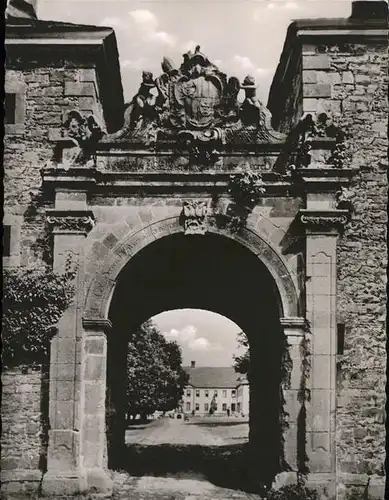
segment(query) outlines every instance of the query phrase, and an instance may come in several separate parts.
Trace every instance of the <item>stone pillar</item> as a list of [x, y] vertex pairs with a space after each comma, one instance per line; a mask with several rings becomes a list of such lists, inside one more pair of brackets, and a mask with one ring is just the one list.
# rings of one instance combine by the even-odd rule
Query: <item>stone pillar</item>
[[83, 319], [84, 332], [83, 355], [83, 399], [81, 437], [81, 467], [85, 471], [88, 490], [94, 488], [100, 492], [112, 491], [112, 484], [107, 473], [107, 449], [105, 416], [106, 412], [106, 386], [107, 364], [107, 346], [106, 331], [112, 327], [110, 320], [99, 320]]
[[49, 416], [50, 424], [48, 454], [48, 470], [43, 479], [42, 488], [44, 494], [51, 496], [58, 494], [72, 494], [76, 491], [82, 491], [86, 486], [85, 477], [82, 471], [81, 448], [82, 394], [83, 342], [80, 310], [83, 299], [83, 274], [82, 243], [93, 224], [93, 213], [86, 209], [86, 193], [62, 192], [56, 194], [56, 209], [47, 211], [48, 222], [52, 227], [54, 241], [53, 246], [53, 267], [58, 272], [63, 272], [68, 265], [73, 266], [76, 271], [74, 299], [71, 305], [64, 313], [58, 324], [58, 331], [51, 344], [50, 361], [50, 395]]
[[286, 339], [291, 363], [290, 380], [290, 384], [286, 387], [284, 387], [285, 409], [288, 414], [288, 420], [289, 426], [284, 432], [284, 458], [292, 471], [297, 472], [298, 468], [298, 422], [301, 409], [301, 405], [298, 399], [298, 395], [300, 388], [302, 373], [301, 344], [304, 337], [305, 326], [306, 324], [305, 318], [298, 317], [294, 318], [289, 317], [280, 319]]
[[341, 226], [347, 222], [347, 211], [343, 210], [330, 209], [317, 211], [309, 208], [300, 211], [300, 219], [306, 229], [306, 313], [309, 324], [312, 341], [309, 356], [311, 365], [308, 387], [312, 396], [307, 404], [307, 422], [306, 420], [308, 465], [310, 473], [334, 478], [335, 470], [335, 421], [336, 399], [336, 251], [337, 239]]

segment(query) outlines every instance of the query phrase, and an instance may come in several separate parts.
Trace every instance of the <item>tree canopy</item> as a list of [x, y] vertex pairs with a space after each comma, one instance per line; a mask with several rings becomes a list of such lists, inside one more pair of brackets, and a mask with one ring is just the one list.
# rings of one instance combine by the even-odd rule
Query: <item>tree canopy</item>
[[234, 368], [237, 373], [248, 375], [250, 368], [250, 362], [249, 343], [246, 334], [242, 331], [238, 333], [237, 341], [239, 345], [245, 348], [247, 350], [240, 356], [233, 356], [234, 362]]
[[128, 415], [148, 415], [157, 410], [168, 411], [176, 408], [183, 394], [184, 388], [188, 381], [188, 374], [183, 370], [181, 350], [177, 342], [167, 341], [149, 319], [139, 327], [132, 337], [128, 345], [127, 358], [127, 389]]

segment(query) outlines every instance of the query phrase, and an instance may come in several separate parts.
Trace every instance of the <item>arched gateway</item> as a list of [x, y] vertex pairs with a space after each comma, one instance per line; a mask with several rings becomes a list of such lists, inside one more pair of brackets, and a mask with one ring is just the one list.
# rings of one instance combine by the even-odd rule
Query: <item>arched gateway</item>
[[[318, 122], [308, 115], [287, 137], [271, 128], [269, 113], [256, 96], [255, 81], [249, 75], [242, 83], [221, 73], [198, 48], [186, 54], [179, 70], [169, 58], [162, 61], [163, 74], [156, 79], [145, 71], [139, 91], [125, 111], [123, 128], [105, 136], [93, 117], [83, 117], [77, 110], [67, 114], [67, 136], [57, 143], [55, 163], [43, 170], [43, 186], [54, 194], [55, 208], [46, 210], [54, 237], [54, 268], [62, 270], [69, 254], [78, 267], [76, 300], [59, 323], [58, 333], [52, 342], [50, 381], [50, 425], [48, 469], [43, 482], [44, 491], [57, 490], [60, 483], [67, 492], [93, 487], [105, 492], [109, 487], [106, 424], [107, 371], [122, 370], [125, 332], [156, 313], [173, 308], [198, 307], [222, 313], [237, 322], [248, 334], [255, 375], [251, 379], [250, 444], [262, 463], [271, 463], [271, 481], [278, 472], [305, 470], [307, 454], [311, 476], [322, 482], [334, 479], [335, 456], [334, 441], [335, 378], [336, 244], [338, 230], [347, 220], [347, 212], [336, 207], [336, 192], [348, 181], [350, 172], [330, 164], [343, 136], [322, 114]], [[259, 403], [265, 398], [270, 401], [265, 410]], [[237, 99], [240, 90], [246, 93], [242, 103]], [[108, 372], [108, 390], [113, 385]]]

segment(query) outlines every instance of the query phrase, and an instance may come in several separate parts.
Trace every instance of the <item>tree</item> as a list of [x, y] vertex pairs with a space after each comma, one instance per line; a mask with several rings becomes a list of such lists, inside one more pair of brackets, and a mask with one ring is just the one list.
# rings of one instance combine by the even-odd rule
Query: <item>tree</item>
[[157, 410], [168, 411], [176, 408], [183, 394], [184, 388], [188, 381], [188, 376], [181, 366], [182, 362], [181, 350], [177, 343], [167, 341], [149, 319], [135, 332], [128, 345], [127, 360], [127, 390], [128, 414], [133, 416], [140, 414], [143, 418]]
[[70, 262], [68, 262], [64, 273], [60, 274], [50, 270], [41, 270], [25, 268], [7, 269], [3, 271], [3, 308], [2, 343], [2, 362], [6, 366], [42, 364], [47, 361], [52, 333], [52, 328], [58, 321], [63, 313], [71, 303], [74, 292], [73, 279], [76, 271], [70, 271]]
[[233, 356], [234, 362], [234, 368], [237, 373], [248, 375], [250, 368], [250, 361], [249, 342], [245, 333], [242, 330], [238, 335], [237, 341], [240, 346], [245, 348], [247, 350], [240, 356]]

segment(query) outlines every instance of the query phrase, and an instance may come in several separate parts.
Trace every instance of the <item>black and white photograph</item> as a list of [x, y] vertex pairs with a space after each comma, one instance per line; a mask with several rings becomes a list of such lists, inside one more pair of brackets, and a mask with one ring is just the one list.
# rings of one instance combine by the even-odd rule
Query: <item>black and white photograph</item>
[[388, 99], [388, 0], [7, 0], [4, 13], [3, 149], [2, 306], [1, 500], [385, 500], [389, 495], [386, 483], [387, 403], [387, 347]]

